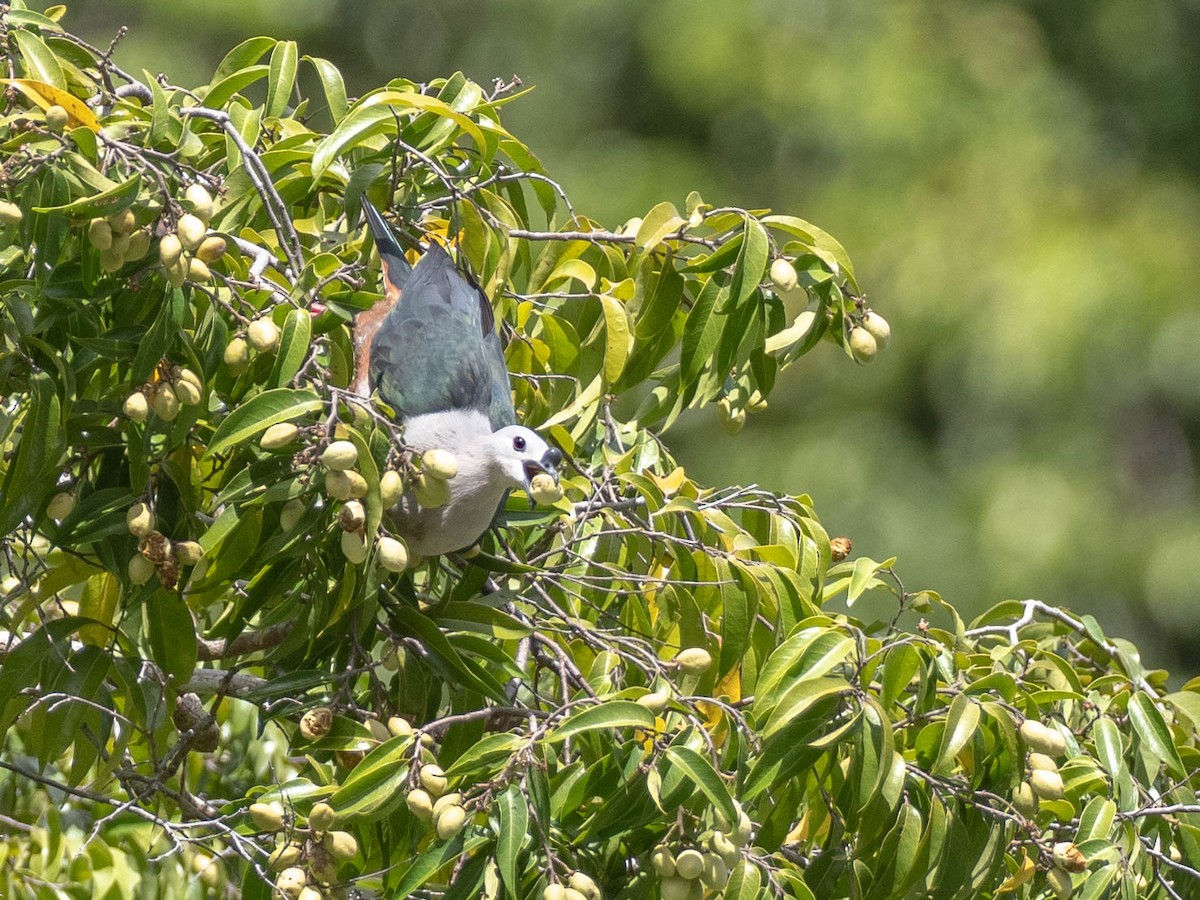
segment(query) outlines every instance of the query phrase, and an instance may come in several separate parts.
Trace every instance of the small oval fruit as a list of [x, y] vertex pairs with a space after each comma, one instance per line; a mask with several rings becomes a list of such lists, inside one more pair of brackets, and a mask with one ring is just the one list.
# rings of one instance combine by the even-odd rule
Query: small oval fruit
[[127, 569], [129, 578], [132, 584], [137, 585], [144, 585], [156, 571], [154, 565], [139, 553], [130, 558]]
[[438, 797], [434, 803], [433, 810], [433, 815], [436, 821], [436, 819], [446, 807], [454, 805], [462, 806], [462, 795], [458, 792], [451, 792]]
[[1035, 817], [1038, 811], [1039, 805], [1038, 799], [1029, 782], [1023, 782], [1017, 786], [1013, 796], [1013, 806], [1021, 815], [1031, 819]]
[[251, 322], [247, 330], [247, 334], [252, 347], [261, 352], [272, 352], [277, 348], [280, 338], [280, 332], [278, 327], [270, 317], [261, 317]]
[[299, 428], [294, 424], [286, 422], [272, 424], [267, 428], [260, 439], [260, 447], [265, 450], [272, 451], [282, 449], [295, 441], [299, 433]]
[[563, 496], [563, 492], [560, 486], [550, 474], [541, 471], [530, 480], [530, 496], [537, 504], [549, 506], [557, 503]]
[[721, 890], [729, 880], [729, 868], [721, 857], [721, 856], [713, 852], [703, 854], [704, 862], [700, 877], [705, 886], [714, 890]]
[[381, 501], [384, 509], [389, 509], [401, 500], [403, 493], [403, 479], [397, 471], [389, 469], [383, 473], [380, 479], [380, 487]]
[[420, 769], [418, 775], [421, 785], [434, 797], [440, 796], [446, 791], [447, 781], [443, 768], [435, 764], [425, 764]]
[[689, 900], [692, 893], [693, 881], [676, 876], [662, 878], [659, 889], [662, 900]]
[[156, 518], [154, 513], [146, 503], [140, 501], [133, 504], [127, 512], [127, 526], [130, 533], [139, 538], [144, 538], [154, 531], [156, 526]]
[[61, 133], [68, 125], [70, 118], [68, 111], [62, 106], [56, 104], [49, 107], [45, 113], [45, 119], [47, 127], [52, 133]]
[[181, 564], [187, 566], [192, 566], [197, 564], [203, 556], [203, 548], [198, 542], [192, 541], [181, 541], [173, 544], [173, 553], [176, 560]]
[[566, 900], [567, 895], [565, 886], [555, 883], [549, 884], [543, 889], [542, 896], [542, 900]]
[[449, 840], [458, 834], [462, 829], [466, 820], [466, 812], [462, 806], [452, 805], [443, 809], [440, 815], [436, 818], [435, 827], [438, 837], [443, 840]]
[[269, 870], [277, 872], [294, 866], [302, 860], [302, 847], [296, 844], [290, 843], [277, 848], [269, 855], [267, 864]]
[[247, 368], [249, 363], [249, 350], [246, 340], [240, 337], [236, 337], [227, 344], [223, 356], [223, 361], [235, 374], [239, 374]]
[[412, 725], [405, 718], [398, 716], [391, 716], [386, 723], [389, 731], [392, 736], [411, 736], [413, 733]]
[[174, 234], [167, 234], [162, 237], [159, 244], [159, 258], [161, 263], [165, 268], [169, 268], [179, 261], [183, 250], [182, 245], [178, 237]]
[[148, 417], [149, 409], [149, 404], [144, 393], [137, 391], [126, 398], [123, 405], [123, 412], [126, 417], [136, 422], [145, 422]]
[[327, 735], [331, 728], [333, 719], [332, 711], [327, 707], [317, 707], [308, 711], [302, 716], [299, 728], [302, 736], [309, 741], [316, 740]]
[[343, 531], [341, 537], [341, 547], [343, 554], [349, 562], [355, 565], [363, 563], [367, 556], [367, 547], [364, 536], [360, 533]]
[[179, 380], [173, 386], [174, 391], [180, 403], [184, 405], [192, 406], [199, 405], [202, 400], [202, 392], [192, 381]]
[[703, 648], [693, 647], [684, 649], [675, 657], [675, 661], [680, 671], [689, 675], [701, 675], [710, 668], [712, 663], [711, 654]]
[[745, 410], [740, 408], [734, 409], [729, 399], [723, 397], [718, 403], [717, 408], [719, 421], [723, 429], [730, 435], [737, 435], [744, 426], [746, 418]]
[[348, 485], [349, 495], [349, 499], [360, 499], [365, 497], [368, 492], [368, 486], [366, 480], [361, 474], [354, 470], [347, 470], [339, 474], [344, 475]]
[[186, 256], [180, 256], [175, 262], [170, 265], [165, 267], [165, 274], [170, 285], [177, 288], [183, 285], [187, 279], [190, 261]]
[[1048, 755], [1037, 752], [1030, 752], [1027, 757], [1027, 762], [1031, 770], [1042, 770], [1054, 772], [1058, 772], [1058, 767], [1056, 761]]
[[700, 877], [704, 867], [704, 856], [699, 852], [691, 847], [680, 852], [676, 857], [676, 873], [678, 877], [691, 881]]
[[177, 221], [176, 232], [183, 248], [189, 251], [195, 251], [204, 239], [207, 233], [207, 227], [204, 221], [196, 215], [190, 214], [185, 214]]
[[152, 405], [156, 415], [166, 422], [174, 421], [180, 410], [180, 402], [177, 394], [169, 384], [159, 383], [156, 388]]
[[95, 249], [102, 250], [110, 249], [113, 236], [111, 227], [105, 218], [94, 218], [88, 223], [86, 235], [89, 242]]
[[773, 285], [780, 294], [789, 294], [796, 288], [798, 281], [797, 273], [793, 265], [785, 258], [779, 257], [772, 264], [770, 268], [770, 278]]
[[305, 886], [301, 891], [296, 900], [324, 900], [324, 895], [318, 890], [310, 886]]
[[391, 736], [385, 724], [378, 719], [373, 717], [367, 717], [364, 723], [374, 740], [379, 743], [387, 741]]
[[342, 831], [328, 831], [325, 835], [323, 843], [332, 856], [339, 860], [348, 860], [358, 855], [358, 846], [356, 838], [348, 832]]
[[593, 879], [585, 873], [581, 871], [576, 871], [571, 874], [568, 880], [568, 888], [578, 891], [590, 900], [597, 900], [600, 896], [600, 891]]
[[1052, 868], [1047, 873], [1047, 883], [1058, 900], [1067, 900], [1071, 897], [1073, 890], [1073, 885], [1072, 880], [1069, 874], [1063, 870], [1058, 868]]
[[186, 188], [184, 196], [185, 203], [196, 217], [206, 223], [211, 219], [213, 212], [213, 198], [207, 189], [199, 183], [193, 183]]
[[306, 887], [307, 875], [301, 867], [291, 867], [283, 870], [276, 879], [275, 886], [281, 895], [289, 900], [297, 900], [301, 892]]
[[203, 240], [197, 249], [195, 254], [196, 258], [206, 263], [211, 263], [216, 261], [222, 257], [225, 253], [227, 248], [227, 243], [224, 238], [217, 235], [211, 235]]
[[193, 257], [188, 261], [187, 280], [196, 283], [209, 283], [212, 279], [212, 273], [206, 263], [198, 257]]
[[23, 212], [19, 206], [8, 201], [0, 200], [0, 224], [10, 225], [20, 223], [23, 219]]
[[656, 873], [662, 877], [668, 877], [676, 875], [676, 861], [674, 856], [666, 845], [660, 844], [651, 851], [650, 862]]
[[450, 500], [450, 487], [447, 482], [432, 477], [422, 471], [413, 482], [413, 493], [419, 505], [426, 509], [436, 509], [445, 506]]
[[1057, 771], [1036, 770], [1031, 773], [1029, 782], [1034, 793], [1041, 799], [1052, 800], [1061, 799], [1064, 795], [1064, 785], [1062, 777]]
[[1085, 871], [1087, 867], [1086, 858], [1074, 842], [1070, 841], [1062, 841], [1054, 844], [1052, 850], [1052, 857], [1055, 866], [1068, 872], [1075, 873]]
[[352, 485], [348, 475], [342, 471], [333, 470], [325, 473], [324, 482], [325, 492], [329, 497], [339, 500], [351, 500]]
[[458, 471], [458, 463], [454, 454], [449, 451], [441, 449], [429, 449], [423, 454], [421, 460], [422, 470], [434, 478], [445, 481], [454, 478]]
[[131, 208], [127, 208], [107, 217], [107, 221], [114, 235], [130, 235], [136, 229], [136, 216], [134, 212]]
[[74, 508], [75, 502], [74, 496], [68, 492], [59, 492], [52, 497], [47, 506], [47, 515], [58, 522], [66, 518]]
[[124, 263], [124, 255], [114, 247], [110, 248], [100, 251], [99, 257], [100, 267], [102, 271], [110, 274], [119, 271]]
[[890, 341], [890, 326], [886, 319], [873, 311], [869, 311], [863, 318], [862, 326], [874, 339], [879, 350], [885, 349]]
[[728, 868], [732, 868], [741, 858], [741, 851], [726, 834], [717, 831], [710, 840], [710, 849], [720, 857]]
[[321, 456], [321, 462], [328, 470], [341, 471], [353, 468], [358, 460], [358, 450], [353, 442], [346, 440], [335, 440], [323, 452]]
[[1019, 731], [1022, 737], [1031, 750], [1053, 757], [1060, 757], [1066, 753], [1067, 748], [1065, 739], [1060, 732], [1034, 719], [1028, 718], [1022, 722]]
[[125, 259], [128, 261], [136, 261], [145, 257], [149, 249], [151, 241], [151, 237], [148, 229], [140, 229], [129, 235], [129, 242], [125, 252]]
[[324, 802], [317, 802], [312, 808], [308, 817], [308, 823], [311, 829], [321, 832], [328, 831], [336, 822], [336, 813], [330, 805]]
[[248, 813], [252, 822], [258, 830], [272, 832], [278, 831], [283, 827], [284, 819], [284, 808], [277, 802], [270, 803], [254, 803], [248, 809]]
[[849, 337], [849, 348], [854, 359], [861, 364], [869, 363], [877, 356], [878, 348], [876, 340], [866, 329], [861, 326], [857, 326], [851, 330]]
[[343, 530], [350, 531], [361, 529], [365, 522], [365, 509], [359, 500], [349, 500], [343, 505], [338, 514], [339, 525]]
[[392, 572], [403, 572], [408, 566], [408, 554], [405, 545], [400, 541], [387, 535], [377, 539], [377, 557], [379, 565], [386, 570]]
[[416, 789], [409, 792], [406, 797], [406, 804], [411, 813], [421, 821], [428, 823], [433, 822], [433, 801], [429, 793], [423, 789]]
[[670, 698], [670, 694], [665, 690], [659, 690], [642, 695], [634, 701], [639, 705], [657, 715], [662, 713], [665, 709]]
[[298, 499], [293, 499], [286, 502], [281, 509], [279, 519], [281, 528], [285, 531], [290, 531], [295, 527], [306, 510], [306, 505]]

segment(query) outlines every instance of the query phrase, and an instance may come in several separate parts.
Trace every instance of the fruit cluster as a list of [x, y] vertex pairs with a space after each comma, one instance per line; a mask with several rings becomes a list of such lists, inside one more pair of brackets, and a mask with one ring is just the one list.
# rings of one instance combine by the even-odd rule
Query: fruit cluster
[[158, 418], [165, 422], [173, 422], [178, 416], [182, 406], [196, 406], [202, 403], [204, 386], [198, 375], [190, 369], [171, 364], [165, 361], [157, 367], [151, 380], [141, 386], [127, 397], [123, 405], [123, 414], [133, 422], [144, 423], [152, 410]]
[[[1019, 732], [1028, 749], [1027, 758], [1030, 778], [1020, 784], [1014, 794], [1014, 806], [1021, 815], [1031, 820], [1037, 815], [1040, 800], [1060, 800], [1064, 795], [1064, 783], [1055, 759], [1067, 753], [1067, 742], [1061, 732], [1034, 719], [1028, 718], [1021, 723]], [[1070, 873], [1083, 871], [1086, 867], [1086, 860], [1072, 841], [1056, 843], [1053, 849], [1053, 864], [1047, 873], [1047, 882], [1056, 897], [1062, 900], [1071, 896], [1072, 884]]]
[[159, 260], [170, 284], [177, 288], [187, 281], [205, 283], [213, 280], [209, 265], [222, 257], [228, 248], [225, 239], [208, 231], [208, 224], [214, 212], [214, 202], [209, 192], [200, 184], [194, 183], [185, 190], [184, 205], [192, 211], [180, 216], [176, 223], [174, 232], [163, 235], [159, 244]]
[[317, 802], [311, 808], [304, 824], [289, 814], [278, 800], [251, 804], [247, 810], [250, 821], [258, 832], [279, 835], [280, 841], [268, 857], [268, 869], [276, 873], [275, 886], [278, 895], [289, 900], [322, 900], [326, 895], [322, 888], [337, 880], [339, 864], [358, 856], [357, 839], [350, 832], [333, 829], [338, 820], [335, 810], [326, 802]]
[[180, 566], [195, 566], [203, 556], [203, 548], [198, 542], [187, 540], [173, 542], [158, 531], [156, 515], [147, 503], [139, 500], [128, 509], [126, 518], [127, 528], [139, 541], [138, 552], [129, 560], [127, 572], [132, 585], [143, 585], [156, 574], [163, 585], [170, 589], [178, 581]]
[[716, 815], [713, 828], [707, 829], [686, 843], [660, 844], [652, 850], [649, 860], [651, 867], [661, 878], [660, 893], [663, 900], [697, 900], [721, 892], [729, 880], [730, 870], [743, 859], [743, 848], [749, 844], [753, 836], [753, 823], [735, 800], [736, 822], [726, 822]]

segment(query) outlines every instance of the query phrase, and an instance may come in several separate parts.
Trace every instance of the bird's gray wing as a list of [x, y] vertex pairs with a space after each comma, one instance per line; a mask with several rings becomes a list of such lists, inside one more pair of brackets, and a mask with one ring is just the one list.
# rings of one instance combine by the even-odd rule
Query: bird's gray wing
[[369, 365], [370, 385], [404, 418], [451, 409], [474, 409], [488, 416], [494, 429], [515, 423], [507, 371], [491, 307], [482, 291], [467, 275], [458, 270], [446, 252], [438, 245], [432, 245], [408, 277], [401, 300], [390, 311], [372, 340]]

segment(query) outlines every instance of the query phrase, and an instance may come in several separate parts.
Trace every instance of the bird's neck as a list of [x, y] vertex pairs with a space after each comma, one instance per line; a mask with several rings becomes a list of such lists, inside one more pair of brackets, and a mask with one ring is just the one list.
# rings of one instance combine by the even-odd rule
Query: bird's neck
[[488, 417], [475, 410], [451, 410], [415, 416], [405, 421], [404, 442], [419, 453], [431, 449], [444, 449], [452, 452], [477, 454], [485, 444], [492, 431]]

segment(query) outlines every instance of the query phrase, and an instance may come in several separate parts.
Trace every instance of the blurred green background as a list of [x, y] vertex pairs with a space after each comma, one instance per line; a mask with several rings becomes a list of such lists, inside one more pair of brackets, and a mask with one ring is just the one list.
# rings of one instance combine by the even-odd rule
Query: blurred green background
[[344, 71], [352, 95], [399, 75], [425, 80], [460, 69], [482, 84], [516, 74], [536, 91], [507, 110], [506, 124], [536, 149], [582, 210], [612, 225], [696, 188], [711, 202], [775, 207], [820, 223], [848, 246], [872, 305], [893, 323], [893, 345], [869, 368], [857, 368], [824, 346], [787, 372], [769, 405], [736, 439], [720, 434], [710, 410], [685, 418], [671, 438], [688, 470], [710, 483], [748, 482], [812, 495], [830, 532], [852, 536], [856, 551], [879, 559], [896, 554], [907, 587], [932, 587], [969, 613], [1004, 598], [1033, 596], [1096, 614], [1107, 631], [1137, 640], [1145, 658], [1185, 676], [1200, 671], [1200, 592], [1196, 588], [1200, 535], [1195, 456], [1200, 443], [1200, 258], [1200, 5], [1182, 0], [1011, 0], [1007, 2], [779, 0], [454, 0], [422, 3], [379, 0], [102, 0], [73, 7], [66, 24], [104, 46], [126, 24], [117, 60], [131, 71], [167, 72], [175, 83], [204, 82], [228, 47], [258, 32], [301, 41], [301, 51], [330, 58]]

